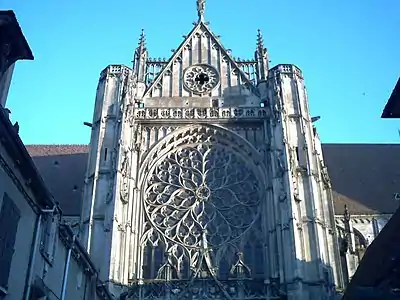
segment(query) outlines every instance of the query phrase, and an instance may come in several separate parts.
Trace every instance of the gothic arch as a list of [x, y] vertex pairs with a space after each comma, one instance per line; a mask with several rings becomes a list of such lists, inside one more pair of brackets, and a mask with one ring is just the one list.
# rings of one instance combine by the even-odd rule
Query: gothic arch
[[[222, 126], [213, 124], [198, 124], [194, 125], [190, 125], [184, 126], [173, 131], [153, 145], [146, 154], [142, 157], [141, 164], [139, 171], [138, 187], [142, 185], [146, 171], [152, 163], [156, 163], [157, 158], [161, 155], [173, 150], [176, 147], [182, 146], [182, 143], [189, 139], [188, 133], [193, 135], [200, 134], [204, 131], [208, 133], [212, 131], [215, 138], [220, 137], [232, 146], [235, 145], [237, 149], [243, 149], [243, 151], [238, 150], [248, 157], [248, 162], [252, 161], [253, 165], [257, 166], [257, 170], [260, 179], [266, 186], [268, 178], [267, 170], [263, 158], [258, 151], [252, 144], [236, 133]], [[187, 136], [187, 139], [182, 138]]]
[[[144, 247], [162, 247], [164, 251], [169, 253], [171, 262], [175, 262], [175, 266], [178, 274], [188, 273], [187, 267], [192, 270], [199, 265], [200, 249], [206, 247], [213, 249], [213, 258], [216, 268], [220, 268], [220, 275], [227, 276], [237, 252], [247, 252], [249, 258], [245, 259], [254, 268], [263, 263], [266, 238], [266, 232], [263, 232], [263, 217], [266, 205], [267, 169], [258, 151], [247, 141], [235, 133], [216, 125], [190, 125], [176, 130], [165, 137], [154, 146], [143, 159], [138, 183], [141, 188], [141, 203], [145, 217], [140, 243]], [[254, 256], [263, 258], [250, 260]]]
[[[362, 246], [366, 248], [368, 245], [367, 239], [364, 236], [360, 231], [353, 226], [352, 231], [353, 229], [354, 236], [356, 240], [356, 244], [357, 243]], [[336, 225], [339, 231], [343, 233], [345, 232], [345, 231], [344, 227], [340, 225]]]

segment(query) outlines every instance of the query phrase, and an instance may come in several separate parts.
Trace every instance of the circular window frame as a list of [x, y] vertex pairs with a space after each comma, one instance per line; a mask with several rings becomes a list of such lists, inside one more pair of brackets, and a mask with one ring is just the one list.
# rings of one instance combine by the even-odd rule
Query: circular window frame
[[[220, 75], [216, 68], [208, 64], [197, 64], [187, 67], [183, 72], [182, 80], [185, 88], [187, 90], [197, 95], [201, 96], [210, 93], [214, 90], [219, 87], [220, 83]], [[204, 91], [201, 91], [197, 90], [188, 84], [187, 74], [194, 68], [202, 68], [203, 72], [197, 72], [197, 73], [194, 77], [194, 78], [198, 75], [202, 73], [206, 74], [210, 79], [214, 77], [215, 78], [215, 82], [212, 87]], [[211, 73], [214, 76], [210, 76]]]

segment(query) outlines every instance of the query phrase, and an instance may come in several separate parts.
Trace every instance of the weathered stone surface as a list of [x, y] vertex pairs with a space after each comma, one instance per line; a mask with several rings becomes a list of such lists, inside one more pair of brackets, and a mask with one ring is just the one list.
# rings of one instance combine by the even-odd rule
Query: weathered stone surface
[[84, 194], [82, 215], [83, 239], [93, 259], [100, 268], [101, 278], [121, 287], [120, 292], [125, 299], [198, 298], [232, 299], [237, 297], [275, 299], [285, 295], [290, 299], [331, 299], [334, 295], [334, 287], [342, 284], [339, 256], [333, 211], [331, 185], [322, 156], [321, 145], [312, 125], [302, 73], [295, 65], [280, 65], [269, 70], [267, 53], [259, 32], [255, 61], [244, 62], [234, 59], [204, 22], [204, 1], [198, 1], [199, 22], [167, 62], [149, 60], [143, 32], [135, 54], [133, 70], [123, 66], [110, 66], [103, 71], [99, 83], [93, 122], [90, 157]]

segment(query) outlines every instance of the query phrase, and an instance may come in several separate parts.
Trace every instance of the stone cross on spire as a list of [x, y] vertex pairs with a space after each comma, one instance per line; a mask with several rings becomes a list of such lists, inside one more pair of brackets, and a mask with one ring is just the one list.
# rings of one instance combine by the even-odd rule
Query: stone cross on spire
[[204, 20], [205, 3], [207, 1], [203, 0], [197, 0], [197, 13], [198, 11], [199, 22]]

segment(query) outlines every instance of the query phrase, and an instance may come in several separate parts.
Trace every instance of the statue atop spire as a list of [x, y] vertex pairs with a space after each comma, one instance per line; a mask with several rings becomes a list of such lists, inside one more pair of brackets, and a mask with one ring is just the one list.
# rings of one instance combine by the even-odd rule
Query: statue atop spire
[[197, 0], [197, 9], [199, 20], [199, 22], [204, 20], [204, 14], [206, 1], [204, 0]]

